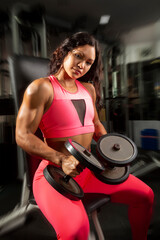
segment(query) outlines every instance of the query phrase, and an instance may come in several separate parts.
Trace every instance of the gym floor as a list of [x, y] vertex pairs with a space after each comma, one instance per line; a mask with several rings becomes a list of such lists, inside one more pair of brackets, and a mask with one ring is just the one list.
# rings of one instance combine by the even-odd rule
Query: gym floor
[[[117, 204], [109, 203], [100, 210], [99, 215], [99, 219], [102, 226], [105, 237], [106, 240], [121, 240], [119, 239], [127, 240], [131, 240], [131, 236], [130, 227], [128, 220], [127, 213], [127, 206], [121, 204]], [[21, 227], [13, 232], [10, 232], [9, 234], [0, 237], [1, 240], [33, 240], [37, 239], [42, 240], [52, 240], [56, 239], [56, 235], [54, 231], [45, 218], [41, 214], [37, 212], [28, 218], [25, 224]], [[153, 190], [155, 194], [155, 199], [153, 216], [150, 228], [148, 234], [148, 240], [156, 240], [160, 239], [160, 233], [159, 229], [160, 223], [160, 178], [160, 169], [158, 169], [153, 171], [146, 176], [141, 178], [144, 182], [148, 184]], [[1, 217], [5, 215], [13, 209], [20, 201], [21, 191], [22, 187], [22, 183], [18, 180], [14, 180], [5, 185], [0, 187], [0, 215]], [[93, 225], [91, 220], [91, 228], [93, 232], [94, 230]]]

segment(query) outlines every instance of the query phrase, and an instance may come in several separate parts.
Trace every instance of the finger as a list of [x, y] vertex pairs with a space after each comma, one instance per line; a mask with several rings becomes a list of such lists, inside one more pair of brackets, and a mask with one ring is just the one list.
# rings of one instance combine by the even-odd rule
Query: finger
[[70, 169], [72, 170], [76, 169], [76, 164], [75, 163], [71, 163], [69, 166]]
[[70, 162], [70, 166], [72, 166], [72, 168], [77, 169], [75, 168], [79, 165], [79, 161], [78, 161], [74, 159], [73, 160], [71, 164]]
[[76, 166], [80, 164], [78, 160], [74, 158], [73, 161], [75, 165]]
[[69, 174], [69, 175], [74, 178], [78, 175], [79, 175], [79, 172], [77, 171], [75, 171]]
[[82, 164], [78, 164], [76, 168], [78, 172], [82, 172], [84, 169], [85, 168]]

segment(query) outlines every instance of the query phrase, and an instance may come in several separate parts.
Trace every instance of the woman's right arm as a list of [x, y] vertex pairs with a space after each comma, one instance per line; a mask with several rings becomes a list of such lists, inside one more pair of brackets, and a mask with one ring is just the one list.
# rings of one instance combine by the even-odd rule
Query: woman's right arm
[[50, 82], [44, 79], [37, 79], [30, 84], [26, 90], [24, 94], [23, 100], [20, 108], [18, 114], [16, 122], [16, 141], [19, 146], [25, 151], [31, 155], [34, 155], [50, 161], [62, 167], [65, 173], [75, 177], [75, 175], [80, 174], [76, 171], [76, 167], [79, 163], [73, 156], [65, 156], [63, 153], [56, 151], [50, 147], [35, 135], [35, 133], [38, 127], [42, 117], [49, 103], [53, 97], [53, 90], [51, 87]]
[[38, 127], [44, 112], [46, 104], [49, 99], [48, 96], [50, 96], [50, 90], [48, 85], [50, 84], [43, 79], [39, 79], [32, 82], [25, 91], [22, 103], [18, 113], [16, 124], [16, 141], [19, 146], [25, 151], [32, 155], [35, 155], [48, 160], [53, 161], [53, 158], [56, 164], [60, 165], [60, 163], [56, 157], [53, 155], [55, 155], [55, 151], [51, 148], [48, 146], [36, 136], [34, 134], [36, 131]]

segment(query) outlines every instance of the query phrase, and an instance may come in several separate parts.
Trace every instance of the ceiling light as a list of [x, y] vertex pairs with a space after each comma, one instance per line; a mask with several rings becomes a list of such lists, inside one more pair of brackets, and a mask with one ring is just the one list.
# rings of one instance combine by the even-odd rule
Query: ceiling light
[[110, 16], [111, 15], [103, 15], [100, 17], [100, 21], [99, 24], [102, 25], [107, 24], [109, 22]]

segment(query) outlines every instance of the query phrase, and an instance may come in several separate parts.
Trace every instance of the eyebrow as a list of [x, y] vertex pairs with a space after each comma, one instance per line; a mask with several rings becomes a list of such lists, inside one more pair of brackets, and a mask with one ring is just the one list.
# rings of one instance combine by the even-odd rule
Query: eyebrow
[[[78, 50], [74, 49], [76, 50], [73, 50], [73, 52], [76, 51], [80, 52], [81, 54], [85, 55], [82, 51], [77, 49]], [[89, 58], [88, 60], [93, 61], [94, 63], [95, 59], [94, 60]]]

